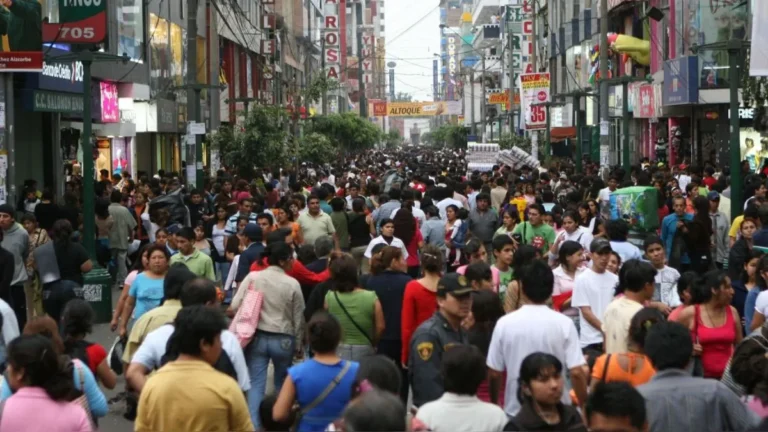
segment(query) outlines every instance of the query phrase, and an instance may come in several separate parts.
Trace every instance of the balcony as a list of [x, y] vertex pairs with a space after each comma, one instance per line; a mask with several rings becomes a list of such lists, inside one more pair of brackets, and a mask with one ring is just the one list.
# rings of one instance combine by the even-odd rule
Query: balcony
[[472, 6], [472, 24], [475, 26], [479, 26], [483, 24], [490, 23], [492, 16], [499, 16], [501, 1], [499, 0], [474, 0]]

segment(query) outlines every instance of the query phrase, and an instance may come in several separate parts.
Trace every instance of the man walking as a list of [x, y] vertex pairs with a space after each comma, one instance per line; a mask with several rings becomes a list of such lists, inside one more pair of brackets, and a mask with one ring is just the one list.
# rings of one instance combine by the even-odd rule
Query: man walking
[[134, 230], [137, 225], [136, 221], [128, 209], [121, 204], [122, 200], [122, 193], [117, 190], [113, 190], [110, 196], [110, 203], [108, 210], [114, 221], [113, 225], [109, 233], [109, 244], [112, 257], [115, 262], [117, 269], [115, 284], [117, 289], [122, 289], [127, 275], [127, 267], [126, 263], [128, 246], [133, 241], [134, 235]]
[[19, 328], [22, 330], [26, 322], [26, 306], [24, 286], [28, 278], [25, 265], [29, 251], [29, 241], [28, 234], [24, 228], [15, 221], [15, 209], [9, 204], [0, 205], [0, 230], [2, 230], [2, 239], [0, 246], [14, 256], [13, 276], [10, 282], [10, 289], [0, 293], [0, 297], [13, 308], [17, 318]]

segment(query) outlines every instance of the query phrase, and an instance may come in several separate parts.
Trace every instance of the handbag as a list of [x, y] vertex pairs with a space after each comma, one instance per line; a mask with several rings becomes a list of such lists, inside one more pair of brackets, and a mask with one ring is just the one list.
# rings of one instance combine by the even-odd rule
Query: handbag
[[337, 302], [340, 306], [347, 317], [360, 333], [364, 335], [371, 345], [374, 346], [373, 340], [365, 330], [354, 320], [338, 297], [338, 292], [334, 290], [334, 296]]
[[229, 327], [229, 331], [235, 334], [242, 348], [247, 346], [253, 339], [257, 329], [264, 296], [262, 292], [253, 290], [253, 282], [251, 281], [247, 287], [247, 291], [244, 299]]
[[83, 366], [81, 362], [79, 367], [77, 362], [73, 360], [72, 365], [76, 368], [80, 385], [80, 390], [82, 394], [78, 397], [74, 399], [71, 403], [79, 406], [83, 408], [91, 422], [93, 422], [93, 419], [89, 404], [87, 397], [85, 393], [85, 384], [84, 373], [82, 368]]
[[351, 367], [351, 361], [345, 361], [345, 363], [341, 370], [319, 395], [307, 405], [299, 410], [296, 416], [292, 430], [297, 430], [302, 418], [310, 411], [312, 410], [325, 400], [329, 395], [339, 384]]
[[607, 357], [603, 368], [603, 372], [601, 381], [604, 383], [608, 383], [607, 374], [611, 359], [611, 354], [607, 354]]
[[[704, 377], [704, 372], [702, 360], [700, 355], [693, 357], [692, 368], [692, 376], [699, 377]], [[694, 344], [699, 344], [698, 330], [699, 312], [699, 306], [695, 304], [694, 309]]]

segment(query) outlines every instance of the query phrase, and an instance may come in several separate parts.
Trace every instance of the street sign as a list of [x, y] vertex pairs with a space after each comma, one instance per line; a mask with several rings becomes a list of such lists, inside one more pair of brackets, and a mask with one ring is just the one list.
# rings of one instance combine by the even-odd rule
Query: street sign
[[59, 14], [59, 23], [43, 23], [43, 42], [49, 42], [83, 44], [94, 44], [104, 42], [107, 36], [107, 21], [106, 6], [107, 0], [58, 0]]

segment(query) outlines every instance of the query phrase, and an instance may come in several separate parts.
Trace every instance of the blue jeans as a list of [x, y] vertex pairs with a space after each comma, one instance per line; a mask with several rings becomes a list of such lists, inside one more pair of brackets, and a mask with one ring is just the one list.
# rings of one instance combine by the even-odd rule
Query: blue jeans
[[221, 281], [221, 286], [223, 290], [226, 282], [231, 265], [231, 263], [227, 261], [223, 262], [215, 262], [214, 265], [216, 271]]
[[254, 340], [246, 347], [245, 354], [251, 382], [251, 387], [248, 393], [248, 404], [252, 421], [256, 429], [260, 429], [259, 412], [259, 407], [263, 399], [266, 388], [269, 361], [272, 361], [274, 369], [274, 383], [275, 393], [279, 394], [282, 385], [287, 375], [288, 368], [291, 366], [294, 354], [295, 340], [292, 335], [274, 333], [258, 330]]

